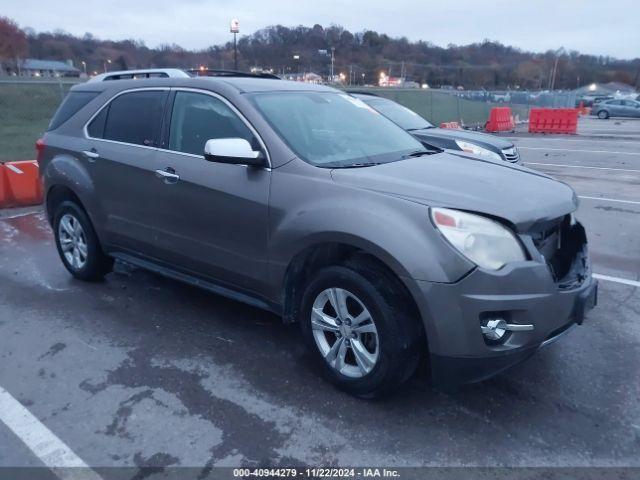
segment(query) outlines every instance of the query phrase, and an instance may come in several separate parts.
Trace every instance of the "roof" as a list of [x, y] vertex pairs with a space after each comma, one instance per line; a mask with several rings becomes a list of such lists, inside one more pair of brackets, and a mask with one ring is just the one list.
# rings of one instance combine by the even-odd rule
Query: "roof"
[[227, 77], [196, 77], [192, 78], [153, 78], [133, 80], [124, 80], [100, 82], [87, 82], [71, 87], [77, 91], [103, 91], [109, 89], [120, 91], [134, 88], [153, 87], [190, 87], [207, 89], [217, 85], [219, 89], [229, 88], [240, 93], [279, 91], [312, 91], [337, 92], [332, 88], [314, 84], [265, 78]]
[[22, 62], [21, 69], [38, 70], [50, 70], [57, 71], [76, 72], [80, 70], [62, 61], [48, 60], [30, 59], [26, 59]]

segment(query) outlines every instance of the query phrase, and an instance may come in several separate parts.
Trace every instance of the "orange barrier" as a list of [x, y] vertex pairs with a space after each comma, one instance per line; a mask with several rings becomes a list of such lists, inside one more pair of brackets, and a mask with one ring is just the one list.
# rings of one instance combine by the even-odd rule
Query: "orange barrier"
[[515, 124], [510, 107], [495, 107], [491, 109], [489, 119], [485, 126], [485, 130], [488, 132], [513, 131], [515, 128]]
[[440, 124], [440, 128], [447, 129], [461, 129], [459, 122], [455, 121], [453, 122], [444, 122]]
[[43, 191], [39, 176], [39, 171], [37, 162], [32, 160], [25, 161], [7, 162], [0, 166], [0, 208], [21, 206], [36, 205], [42, 202], [43, 195]]
[[10, 199], [10, 194], [8, 180], [5, 174], [5, 167], [3, 163], [0, 163], [0, 209], [6, 205], [8, 206]]
[[578, 115], [583, 116], [585, 115], [589, 115], [591, 111], [591, 108], [589, 107], [585, 107], [583, 101], [580, 101], [578, 108], [577, 106]]
[[531, 108], [529, 119], [529, 133], [546, 133], [569, 134], [577, 134], [578, 110], [569, 108], [561, 109]]

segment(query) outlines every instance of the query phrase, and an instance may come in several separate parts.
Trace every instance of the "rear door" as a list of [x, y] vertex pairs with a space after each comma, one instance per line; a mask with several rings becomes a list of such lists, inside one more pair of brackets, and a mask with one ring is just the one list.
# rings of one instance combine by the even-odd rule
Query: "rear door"
[[157, 212], [154, 207], [155, 198], [162, 193], [162, 182], [156, 177], [157, 163], [157, 147], [159, 143], [163, 116], [169, 89], [154, 88], [129, 91], [119, 94], [97, 113], [87, 126], [90, 150], [84, 154], [89, 158], [89, 167], [98, 197], [101, 202], [105, 220], [104, 230], [108, 244], [152, 256], [156, 253], [154, 239], [157, 234], [155, 222]]
[[253, 128], [227, 100], [210, 92], [178, 89], [172, 93], [170, 121], [165, 134], [166, 145], [157, 153], [161, 169], [174, 173], [180, 178], [163, 184], [163, 193], [158, 198], [161, 213], [157, 242], [162, 260], [185, 269], [214, 279], [221, 283], [258, 293], [264, 290], [267, 268], [267, 236], [270, 169], [211, 162], [204, 159], [204, 146], [207, 140], [223, 138], [244, 138], [252, 144], [254, 150], [261, 150], [267, 155], [264, 145]]

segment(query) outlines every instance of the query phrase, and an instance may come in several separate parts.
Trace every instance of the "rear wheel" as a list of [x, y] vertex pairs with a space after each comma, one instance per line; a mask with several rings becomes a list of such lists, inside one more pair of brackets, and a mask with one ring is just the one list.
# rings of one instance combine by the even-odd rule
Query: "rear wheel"
[[597, 115], [599, 119], [608, 119], [609, 117], [609, 113], [605, 110], [600, 110]]
[[53, 226], [56, 244], [61, 260], [68, 271], [76, 278], [87, 281], [95, 281], [100, 279], [113, 268], [113, 259], [104, 254], [90, 220], [84, 210], [78, 205], [71, 201], [64, 201], [55, 209]]
[[316, 359], [322, 366], [327, 378], [340, 388], [352, 394], [363, 397], [377, 397], [397, 387], [412, 375], [418, 363], [420, 334], [418, 319], [411, 317], [392, 295], [393, 286], [380, 281], [381, 275], [374, 282], [366, 272], [359, 272], [344, 266], [336, 266], [322, 269], [309, 283], [303, 296], [300, 323], [303, 334]]

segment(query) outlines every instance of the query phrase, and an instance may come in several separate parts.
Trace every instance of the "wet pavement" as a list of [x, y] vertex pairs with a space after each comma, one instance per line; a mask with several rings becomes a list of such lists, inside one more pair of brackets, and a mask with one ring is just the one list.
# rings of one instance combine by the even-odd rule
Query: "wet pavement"
[[[376, 466], [640, 466], [640, 288], [601, 280], [599, 305], [582, 325], [526, 362], [492, 379], [452, 394], [433, 391], [423, 370], [394, 396], [378, 401], [358, 400], [340, 392], [321, 379], [304, 346], [295, 325], [283, 325], [275, 315], [121, 264], [102, 283], [88, 284], [71, 279], [59, 260], [43, 212], [31, 210], [3, 214], [0, 220], [0, 384], [90, 466], [194, 466], [203, 478], [215, 478], [215, 466], [339, 465]], [[605, 197], [639, 204], [583, 199], [578, 215], [589, 230], [595, 272], [637, 281], [640, 265], [640, 155], [612, 155], [614, 151], [640, 152], [640, 134], [635, 144], [584, 143], [573, 149], [575, 138], [515, 139], [519, 146], [547, 150], [521, 150], [525, 162], [558, 164], [564, 167], [531, 165], [567, 181], [584, 197]], [[0, 466], [39, 466], [39, 460], [0, 421]], [[632, 172], [580, 169], [566, 165], [586, 165], [639, 170]], [[607, 150], [599, 154], [553, 150]]]

